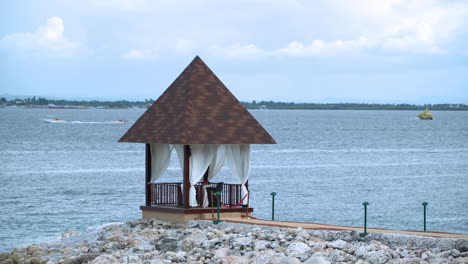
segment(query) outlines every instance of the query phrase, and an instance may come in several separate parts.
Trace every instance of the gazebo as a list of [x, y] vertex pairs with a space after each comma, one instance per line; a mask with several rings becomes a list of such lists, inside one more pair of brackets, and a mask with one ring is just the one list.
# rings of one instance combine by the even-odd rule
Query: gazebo
[[[143, 218], [155, 218], [183, 222], [197, 218], [207, 218], [212, 209], [205, 189], [216, 186], [222, 190], [220, 200], [226, 205], [221, 208], [221, 214], [239, 218], [243, 211], [253, 212], [253, 208], [247, 208], [248, 180], [250, 172], [250, 144], [277, 144], [274, 140], [197, 55], [193, 60], [166, 90], [130, 128], [118, 142], [146, 143], [145, 171], [146, 203], [140, 207]], [[157, 181], [168, 167], [173, 149], [177, 152], [183, 173], [183, 181], [175, 183], [162, 183]], [[221, 169], [224, 163], [228, 164], [232, 175], [238, 180], [238, 184], [218, 184], [211, 181]], [[241, 207], [229, 208], [240, 203]]]

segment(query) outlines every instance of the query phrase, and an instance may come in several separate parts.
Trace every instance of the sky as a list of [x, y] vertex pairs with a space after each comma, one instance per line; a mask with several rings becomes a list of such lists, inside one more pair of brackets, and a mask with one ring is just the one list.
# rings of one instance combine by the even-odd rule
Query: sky
[[73, 99], [131, 100], [156, 99], [177, 77], [195, 56], [199, 55], [236, 97], [241, 101], [264, 100], [304, 102], [356, 102], [379, 103], [468, 103], [468, 0], [243, 0], [233, 1], [211, 0], [79, 0], [24, 0], [0, 1], [0, 96], [18, 95]]

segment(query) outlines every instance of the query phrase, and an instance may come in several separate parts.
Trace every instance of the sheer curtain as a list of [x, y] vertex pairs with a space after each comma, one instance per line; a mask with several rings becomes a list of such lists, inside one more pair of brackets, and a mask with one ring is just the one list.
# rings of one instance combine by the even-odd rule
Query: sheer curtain
[[211, 162], [209, 169], [208, 177], [208, 181], [209, 181], [217, 175], [223, 166], [225, 162], [226, 158], [226, 145], [219, 145], [215, 154]]
[[169, 165], [172, 150], [173, 146], [169, 144], [165, 144], [153, 143], [151, 145], [150, 143], [151, 151], [151, 182], [155, 183], [154, 182], [161, 177], [161, 176], [167, 169]]
[[[234, 177], [236, 177], [240, 180], [241, 184], [241, 193], [242, 199], [248, 192], [246, 188], [245, 185], [249, 177], [250, 169], [250, 145], [227, 145], [226, 148], [227, 159], [228, 165]], [[243, 203], [245, 205], [248, 203], [246, 198]]]
[[197, 145], [190, 145], [191, 149], [190, 168], [190, 186], [189, 197], [190, 201], [189, 205], [192, 207], [198, 206], [196, 199], [196, 191], [194, 185], [202, 178], [208, 167], [210, 165], [219, 145], [201, 145], [195, 144]]
[[[182, 173], [182, 178], [183, 180], [184, 168], [184, 145], [178, 144], [174, 144], [173, 146], [176, 151], [177, 154], [179, 159], [180, 166]], [[181, 184], [180, 185], [182, 197], [184, 196], [184, 190], [183, 183]]]

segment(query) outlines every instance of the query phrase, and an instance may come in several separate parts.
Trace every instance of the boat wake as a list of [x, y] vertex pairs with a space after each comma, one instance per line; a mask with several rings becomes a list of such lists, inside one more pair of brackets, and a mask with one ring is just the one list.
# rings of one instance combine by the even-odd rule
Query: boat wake
[[48, 123], [59, 123], [78, 124], [121, 124], [134, 123], [127, 120], [123, 120], [107, 121], [68, 121], [61, 119], [55, 118], [51, 118], [53, 119], [39, 119], [42, 121]]

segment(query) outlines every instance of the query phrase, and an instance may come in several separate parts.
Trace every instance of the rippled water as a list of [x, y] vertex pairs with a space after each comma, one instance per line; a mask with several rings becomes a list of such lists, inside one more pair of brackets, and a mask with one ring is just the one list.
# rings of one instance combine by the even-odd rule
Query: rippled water
[[[398, 229], [422, 229], [422, 201], [428, 201], [428, 230], [468, 233], [468, 112], [434, 112], [436, 119], [432, 121], [417, 120], [415, 111], [289, 111], [259, 110], [251, 112], [268, 129], [279, 145], [253, 145], [251, 177], [249, 183], [252, 193], [251, 204], [255, 209], [254, 216], [268, 219], [271, 215], [271, 192], [276, 192], [276, 220], [307, 221], [343, 225], [362, 226], [363, 201], [369, 201], [368, 226]], [[143, 110], [109, 110], [97, 109], [75, 110], [24, 109], [2, 108], [0, 114], [0, 252], [28, 243], [49, 239], [69, 229], [83, 230], [89, 226], [115, 221], [123, 221], [140, 217], [139, 207], [144, 201], [144, 144], [116, 143], [130, 126], [129, 124], [47, 124], [38, 119], [56, 117], [71, 121], [102, 122], [122, 119], [135, 120], [142, 114]], [[173, 155], [169, 170], [160, 181], [181, 181], [181, 173], [176, 156]], [[234, 183], [227, 168], [221, 171], [220, 180]]]

